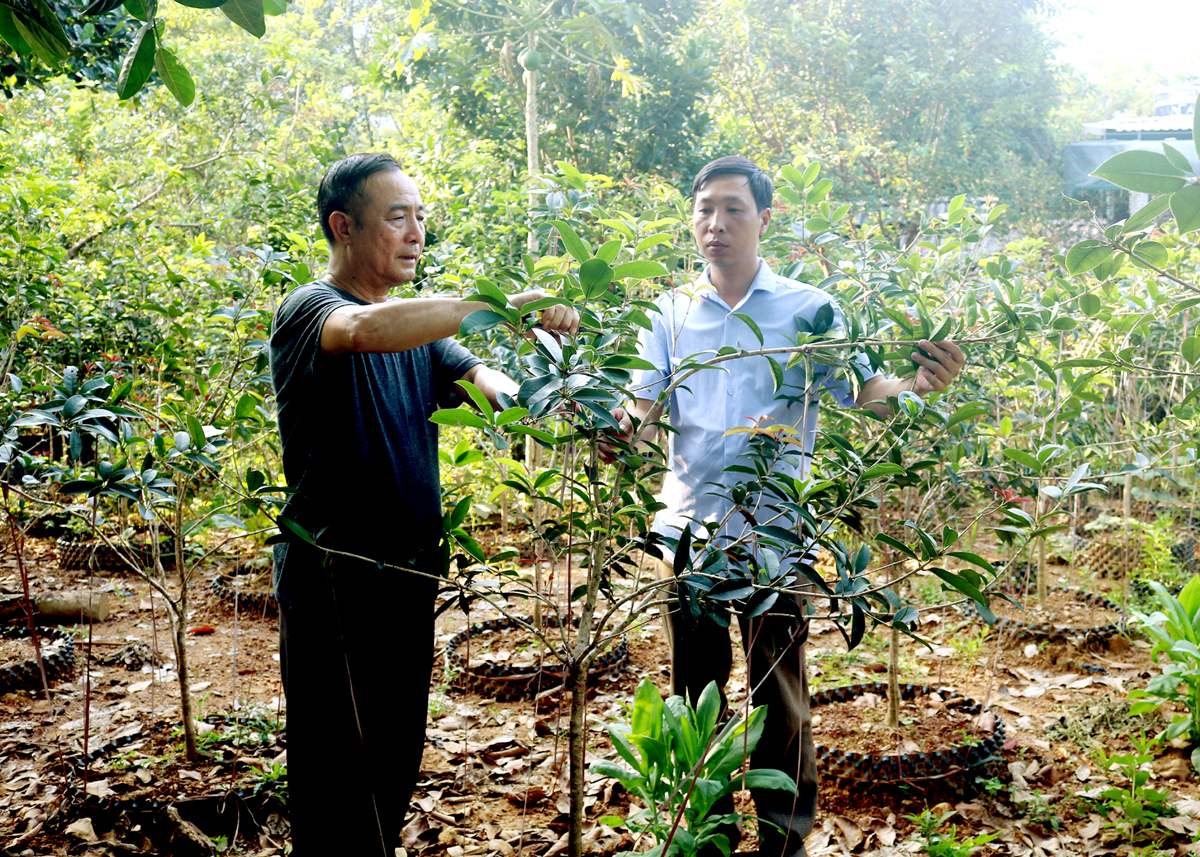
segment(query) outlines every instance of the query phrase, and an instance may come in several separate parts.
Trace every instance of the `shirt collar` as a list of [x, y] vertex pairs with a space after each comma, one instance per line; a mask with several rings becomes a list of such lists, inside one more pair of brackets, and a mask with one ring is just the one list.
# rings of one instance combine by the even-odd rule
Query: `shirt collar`
[[[765, 260], [759, 257], [759, 269], [747, 292], [747, 296], [757, 290], [763, 290], [771, 293], [775, 293], [779, 284], [779, 279]], [[717, 300], [715, 288], [711, 283], [709, 276], [710, 269], [707, 265], [695, 283], [696, 291], [709, 296]]]
[[[747, 295], [757, 289], [763, 289], [773, 294], [779, 286], [779, 278], [766, 262], [768, 261], [760, 256], [758, 260], [758, 272], [750, 283], [750, 288], [745, 290]], [[713, 281], [708, 278], [709, 265], [704, 265], [704, 269], [701, 275], [696, 278], [696, 289], [715, 292], [716, 288], [713, 285]]]

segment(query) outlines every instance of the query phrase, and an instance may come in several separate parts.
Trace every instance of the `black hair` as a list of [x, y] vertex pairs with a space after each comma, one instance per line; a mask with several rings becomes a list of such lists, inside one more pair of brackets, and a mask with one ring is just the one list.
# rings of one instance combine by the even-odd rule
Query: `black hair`
[[401, 165], [388, 153], [358, 153], [346, 157], [332, 164], [325, 173], [320, 183], [317, 196], [317, 212], [323, 233], [328, 243], [332, 246], [335, 239], [329, 223], [330, 216], [336, 211], [341, 211], [352, 217], [357, 225], [361, 226], [361, 216], [366, 200], [362, 187], [372, 174], [389, 170], [401, 170]]
[[769, 176], [753, 162], [742, 156], [732, 155], [719, 158], [708, 163], [696, 174], [692, 187], [692, 195], [693, 201], [703, 186], [720, 175], [741, 175], [747, 178], [758, 212], [771, 207], [773, 199], [773, 184]]

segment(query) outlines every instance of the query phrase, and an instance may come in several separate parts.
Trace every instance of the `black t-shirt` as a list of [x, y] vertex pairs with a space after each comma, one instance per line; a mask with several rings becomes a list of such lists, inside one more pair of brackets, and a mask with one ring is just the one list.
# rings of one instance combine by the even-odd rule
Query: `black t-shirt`
[[313, 534], [323, 530], [320, 543], [374, 558], [396, 561], [436, 548], [442, 529], [437, 445], [439, 428], [428, 419], [437, 408], [460, 404], [457, 380], [481, 361], [450, 338], [407, 351], [383, 354], [348, 353], [332, 355], [321, 352], [320, 337], [325, 320], [337, 307], [368, 303], [321, 280], [295, 289], [285, 297], [275, 315], [270, 343], [284, 470], [289, 486], [296, 491], [283, 512]]

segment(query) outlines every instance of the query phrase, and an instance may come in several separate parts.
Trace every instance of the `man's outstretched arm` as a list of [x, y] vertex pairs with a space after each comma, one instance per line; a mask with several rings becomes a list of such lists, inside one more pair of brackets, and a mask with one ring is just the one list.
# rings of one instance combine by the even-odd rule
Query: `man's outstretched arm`
[[[412, 298], [392, 300], [364, 305], [347, 305], [334, 310], [325, 321], [321, 334], [321, 350], [333, 355], [348, 352], [373, 353], [390, 353], [410, 350], [457, 334], [463, 319], [473, 312], [489, 308], [486, 303], [449, 298]], [[543, 328], [550, 332], [571, 335], [577, 333], [579, 321], [578, 314], [572, 306], [556, 305], [543, 310], [539, 319]], [[530, 302], [547, 296], [537, 289], [510, 296], [511, 303], [519, 308]]]

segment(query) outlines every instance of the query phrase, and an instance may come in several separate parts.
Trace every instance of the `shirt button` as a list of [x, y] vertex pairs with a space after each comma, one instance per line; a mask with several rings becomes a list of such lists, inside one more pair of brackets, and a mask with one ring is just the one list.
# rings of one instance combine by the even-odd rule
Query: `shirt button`
[[734, 395], [734, 391], [731, 389], [727, 390], [727, 396], [732, 396]]

